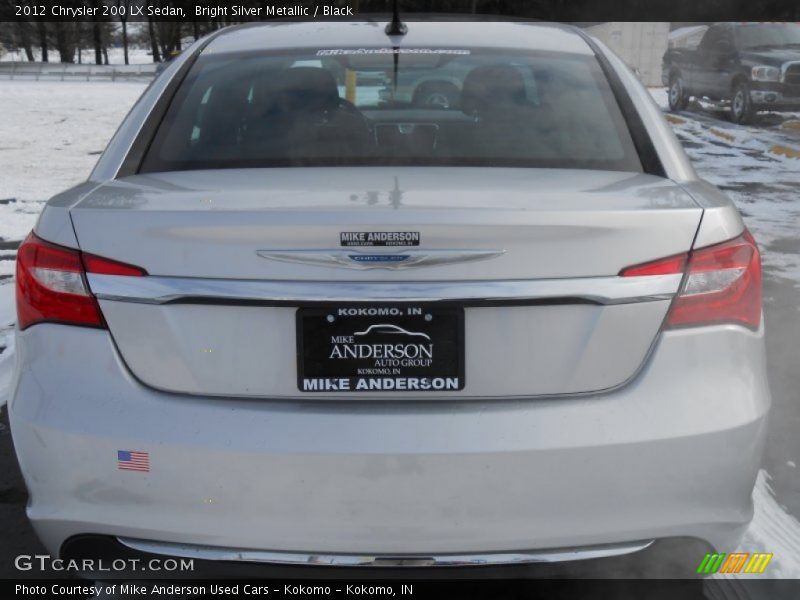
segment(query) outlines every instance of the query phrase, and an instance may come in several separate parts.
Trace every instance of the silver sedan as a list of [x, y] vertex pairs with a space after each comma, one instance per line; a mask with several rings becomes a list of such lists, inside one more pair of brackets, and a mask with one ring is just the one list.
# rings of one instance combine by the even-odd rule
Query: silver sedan
[[[633, 74], [603, 44], [570, 27], [524, 23], [410, 23], [406, 34], [389, 34], [373, 23], [266, 23], [225, 29], [195, 43], [163, 71], [130, 112], [86, 182], [51, 199], [17, 256], [18, 354], [10, 411], [15, 446], [31, 497], [27, 513], [50, 552], [80, 558], [98, 543], [130, 552], [209, 559], [345, 565], [450, 565], [572, 560], [637, 552], [657, 540], [691, 537], [721, 551], [731, 551], [752, 517], [751, 499], [770, 401], [765, 371], [759, 250], [728, 197], [697, 177], [659, 111]], [[448, 90], [448, 102], [416, 102], [397, 87], [414, 83]]]

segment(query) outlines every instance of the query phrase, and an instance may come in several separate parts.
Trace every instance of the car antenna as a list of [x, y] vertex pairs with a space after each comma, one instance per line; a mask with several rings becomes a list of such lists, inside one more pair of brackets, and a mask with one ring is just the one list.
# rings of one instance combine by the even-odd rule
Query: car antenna
[[393, 10], [392, 21], [386, 26], [385, 31], [388, 36], [401, 36], [406, 34], [408, 29], [406, 25], [400, 20], [399, 11], [399, 5], [398, 7], [399, 0], [393, 0]]

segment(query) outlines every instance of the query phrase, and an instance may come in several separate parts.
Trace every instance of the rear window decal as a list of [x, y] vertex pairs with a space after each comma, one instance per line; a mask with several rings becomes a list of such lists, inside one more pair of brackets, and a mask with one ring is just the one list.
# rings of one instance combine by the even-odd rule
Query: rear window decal
[[357, 48], [352, 49], [322, 49], [317, 51], [317, 56], [367, 55], [400, 54], [416, 54], [447, 55], [470, 55], [471, 51], [468, 49], [432, 48]]

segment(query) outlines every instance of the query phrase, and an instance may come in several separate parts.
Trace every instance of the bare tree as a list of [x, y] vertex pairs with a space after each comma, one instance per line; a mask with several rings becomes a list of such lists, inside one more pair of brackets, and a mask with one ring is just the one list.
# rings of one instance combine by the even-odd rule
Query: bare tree
[[46, 26], [43, 21], [38, 21], [37, 26], [39, 39], [39, 43], [41, 50], [41, 58], [42, 62], [49, 62], [48, 49], [48, 43]]
[[161, 62], [161, 59], [157, 42], [155, 29], [152, 17], [148, 17], [148, 28], [152, 54], [153, 62]]
[[174, 21], [159, 21], [156, 25], [157, 33], [157, 37], [160, 49], [162, 59], [167, 60], [176, 52], [180, 51], [181, 47], [181, 23]]
[[[52, 24], [55, 35], [56, 47], [60, 56], [60, 62], [65, 63], [73, 63], [75, 58], [75, 39], [74, 28], [70, 27], [70, 24], [65, 22], [56, 22]], [[78, 38], [78, 46], [80, 41]]]
[[17, 31], [19, 44], [23, 49], [26, 55], [28, 61], [34, 61], [35, 59], [33, 52], [31, 38], [31, 24], [24, 21], [19, 21], [17, 24]]
[[130, 0], [116, 0], [116, 4], [119, 9], [119, 16], [121, 24], [122, 34], [122, 40], [124, 59], [124, 64], [129, 64], [129, 54], [128, 43], [129, 45], [127, 27], [130, 8]]
[[109, 65], [108, 49], [112, 42], [115, 32], [115, 26], [109, 21], [103, 21], [99, 23], [102, 54], [103, 60], [103, 64]]
[[[92, 19], [91, 26], [92, 24], [92, 39], [95, 57], [95, 64], [99, 65], [103, 65], [102, 46], [100, 24], [97, 19]], [[99, 9], [99, 0], [91, 0], [90, 3], [91, 7], [97, 10]]]
[[77, 49], [77, 54], [78, 64], [82, 64], [82, 37], [83, 33], [82, 29], [82, 25], [80, 20], [76, 20], [75, 25], [75, 38], [77, 41], [76, 45]]

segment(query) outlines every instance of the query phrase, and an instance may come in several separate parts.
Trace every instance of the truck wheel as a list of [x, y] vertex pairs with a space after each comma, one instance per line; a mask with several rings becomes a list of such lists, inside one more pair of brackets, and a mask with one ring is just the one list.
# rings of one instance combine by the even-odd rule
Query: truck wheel
[[733, 121], [737, 123], [744, 124], [751, 122], [756, 114], [751, 99], [749, 87], [746, 82], [740, 82], [735, 86], [731, 105], [731, 116]]
[[679, 75], [673, 75], [670, 80], [669, 90], [668, 92], [669, 106], [672, 111], [677, 111], [685, 109], [688, 104], [689, 98], [685, 91], [682, 79]]

